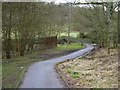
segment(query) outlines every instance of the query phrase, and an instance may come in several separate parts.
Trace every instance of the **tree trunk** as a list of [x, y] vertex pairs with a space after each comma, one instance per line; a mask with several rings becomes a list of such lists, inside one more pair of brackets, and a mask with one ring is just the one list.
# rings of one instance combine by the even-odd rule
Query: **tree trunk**
[[118, 42], [116, 43], [120, 43], [120, 3], [119, 1], [118, 10]]
[[107, 11], [107, 20], [108, 28], [107, 26], [108, 32], [108, 54], [110, 54], [110, 50], [113, 46], [113, 41], [112, 28], [112, 19], [111, 21], [112, 17], [113, 7], [113, 3], [112, 2], [108, 2]]
[[9, 19], [9, 24], [8, 31], [6, 31], [7, 35], [7, 38], [5, 42], [6, 42], [6, 58], [11, 58], [10, 51], [11, 53], [11, 16], [12, 18], [11, 13], [11, 9], [10, 7], [9, 16], [10, 14]]

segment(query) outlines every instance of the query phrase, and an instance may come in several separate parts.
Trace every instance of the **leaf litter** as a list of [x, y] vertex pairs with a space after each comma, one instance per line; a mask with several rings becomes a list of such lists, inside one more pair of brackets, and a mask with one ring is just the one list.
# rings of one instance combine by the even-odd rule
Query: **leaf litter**
[[62, 77], [69, 86], [73, 88], [118, 88], [118, 51], [115, 49], [112, 50], [111, 54], [109, 54], [107, 53], [107, 49], [103, 48], [97, 50], [94, 54], [85, 56], [86, 57], [80, 58], [79, 58], [63, 62], [58, 64], [57, 67]]

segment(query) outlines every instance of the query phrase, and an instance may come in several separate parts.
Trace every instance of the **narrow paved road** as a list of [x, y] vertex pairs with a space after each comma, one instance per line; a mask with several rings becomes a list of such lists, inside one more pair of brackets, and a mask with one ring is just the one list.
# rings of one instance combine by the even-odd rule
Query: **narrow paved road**
[[35, 63], [36, 64], [31, 65], [26, 73], [22, 83], [20, 86], [20, 88], [64, 88], [65, 86], [64, 82], [61, 80], [59, 76], [56, 72], [54, 68], [54, 65], [59, 62], [64, 61], [68, 59], [71, 59], [82, 56], [84, 54], [90, 51], [95, 47], [92, 46], [87, 44], [87, 47], [86, 48], [75, 52], [68, 55], [62, 56], [57, 58], [46, 60], [48, 61], [43, 61]]

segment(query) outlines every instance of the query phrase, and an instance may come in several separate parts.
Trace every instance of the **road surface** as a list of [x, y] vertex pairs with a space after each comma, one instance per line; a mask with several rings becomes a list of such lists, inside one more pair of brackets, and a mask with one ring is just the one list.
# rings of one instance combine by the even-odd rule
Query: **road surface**
[[73, 59], [77, 57], [80, 57], [86, 53], [92, 50], [94, 47], [91, 45], [86, 44], [87, 47], [85, 49], [79, 50], [75, 52], [68, 55], [62, 56], [57, 58], [46, 60], [48, 61], [41, 61], [33, 64], [29, 67], [27, 73], [26, 71], [25, 77], [24, 77], [22, 82], [20, 86], [20, 88], [62, 88], [66, 87], [66, 86], [59, 76], [55, 70], [54, 65], [59, 62], [64, 61], [68, 59]]

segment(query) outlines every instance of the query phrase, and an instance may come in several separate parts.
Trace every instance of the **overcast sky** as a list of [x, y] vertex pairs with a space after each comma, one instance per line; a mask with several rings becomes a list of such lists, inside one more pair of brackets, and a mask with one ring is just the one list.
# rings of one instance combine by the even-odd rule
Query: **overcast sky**
[[74, 2], [79, 2], [83, 3], [87, 1], [88, 2], [116, 2], [120, 1], [120, 0], [42, 0], [40, 1], [50, 2], [54, 2], [58, 4], [59, 3]]
[[54, 2], [58, 4], [58, 3], [62, 3], [71, 2], [77, 2], [77, 1], [81, 2], [85, 2], [85, 0], [40, 0], [43, 1], [50, 2]]

